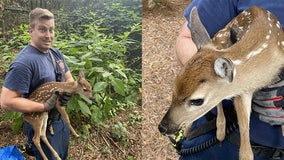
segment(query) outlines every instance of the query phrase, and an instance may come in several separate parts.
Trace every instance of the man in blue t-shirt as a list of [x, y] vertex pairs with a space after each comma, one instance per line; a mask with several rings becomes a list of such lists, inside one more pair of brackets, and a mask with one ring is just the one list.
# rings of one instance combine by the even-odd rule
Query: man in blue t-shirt
[[[46, 9], [36, 8], [29, 13], [30, 24], [29, 33], [31, 37], [30, 43], [23, 49], [20, 52], [9, 68], [2, 90], [1, 97], [1, 107], [5, 110], [9, 110], [21, 112], [39, 112], [50, 111], [51, 114], [49, 118], [54, 130], [54, 134], [52, 137], [47, 129], [46, 135], [48, 140], [53, 147], [62, 159], [66, 159], [68, 154], [69, 139], [70, 131], [65, 121], [61, 117], [59, 113], [54, 107], [57, 97], [60, 100], [62, 105], [66, 105], [66, 104], [70, 98], [70, 94], [66, 93], [62, 96], [53, 95], [48, 101], [43, 104], [26, 99], [35, 89], [46, 82], [57, 81], [74, 81], [74, 80], [65, 62], [63, 55], [56, 49], [51, 47], [54, 39], [54, 31], [55, 27], [54, 22], [54, 15]], [[31, 144], [31, 149], [37, 160], [42, 159], [40, 153], [32, 142], [32, 138], [34, 134], [31, 124], [25, 123], [25, 132], [28, 138], [28, 144]], [[55, 158], [51, 152], [45, 144], [41, 142], [41, 145], [45, 153], [49, 160], [54, 160]]]
[[[255, 160], [284, 159], [284, 138], [282, 134], [280, 125], [284, 124], [284, 111], [283, 113], [284, 102], [283, 98], [284, 92], [284, 71], [282, 70], [278, 80], [272, 87], [258, 91], [254, 94], [252, 106], [252, 115], [250, 121], [250, 135], [251, 143], [253, 147], [254, 157]], [[197, 51], [197, 48], [191, 38], [189, 17], [191, 10], [194, 6], [197, 8], [200, 18], [203, 24], [211, 37], [227, 24], [242, 11], [249, 8], [254, 5], [258, 6], [271, 12], [276, 15], [283, 28], [284, 26], [284, 0], [275, 0], [271, 1], [263, 0], [193, 0], [184, 13], [186, 20], [182, 27], [176, 43], [176, 57], [181, 65], [185, 64]], [[185, 139], [180, 142], [178, 148], [181, 160], [187, 159], [194, 160], [239, 160], [239, 136], [235, 114], [230, 112], [234, 110], [231, 101], [224, 101], [223, 105], [227, 115], [227, 118], [231, 119], [231, 126], [228, 126], [229, 130], [225, 140], [221, 144], [217, 144], [215, 139], [216, 135], [214, 130], [210, 130], [204, 134], [198, 134], [189, 139]], [[214, 109], [193, 123], [191, 130], [197, 129], [201, 126], [205, 126], [213, 119], [215, 119], [215, 109]], [[278, 113], [282, 113], [280, 116], [274, 112], [277, 107]]]

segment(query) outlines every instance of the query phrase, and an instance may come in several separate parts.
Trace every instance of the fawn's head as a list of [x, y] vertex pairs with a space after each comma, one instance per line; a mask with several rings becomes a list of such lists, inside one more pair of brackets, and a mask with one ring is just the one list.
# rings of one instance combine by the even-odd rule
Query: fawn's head
[[84, 72], [82, 71], [80, 71], [79, 74], [77, 81], [78, 86], [77, 87], [76, 93], [79, 94], [83, 95], [89, 98], [89, 99], [93, 99], [93, 93], [92, 88], [89, 82], [85, 79]]
[[[170, 107], [160, 123], [158, 127], [160, 132], [168, 135], [173, 134], [178, 130], [191, 124], [191, 123], [205, 114], [224, 99], [232, 97], [239, 91], [235, 85], [237, 80], [241, 79], [236, 76], [237, 68], [240, 63], [251, 63], [252, 59], [264, 51], [268, 51], [267, 46], [271, 48], [281, 48], [277, 35], [282, 34], [282, 30], [275, 16], [260, 8], [256, 7], [251, 7], [251, 8], [241, 13], [235, 18], [223, 29], [216, 34], [212, 40], [210, 38], [205, 28], [201, 22], [196, 8], [193, 8], [190, 15], [191, 32], [192, 38], [198, 49], [198, 53], [193, 56], [183, 67], [176, 77], [173, 93], [172, 100]], [[240, 72], [248, 69], [248, 67], [243, 67]], [[253, 21], [256, 17], [261, 19], [262, 21], [257, 20]], [[254, 66], [259, 61], [254, 61], [252, 65]], [[262, 41], [255, 37], [263, 37]], [[249, 31], [249, 36], [244, 36], [248, 33]], [[267, 18], [263, 16], [267, 14]], [[260, 32], [254, 31], [259, 30]]]

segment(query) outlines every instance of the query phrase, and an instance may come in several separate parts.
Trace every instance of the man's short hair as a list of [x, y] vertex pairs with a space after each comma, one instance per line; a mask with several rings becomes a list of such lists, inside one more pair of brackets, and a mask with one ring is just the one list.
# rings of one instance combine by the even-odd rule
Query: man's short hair
[[29, 14], [29, 23], [32, 28], [35, 26], [35, 20], [40, 20], [44, 19], [47, 20], [54, 19], [54, 17], [53, 12], [52, 14], [49, 10], [41, 8], [36, 8], [32, 10]]

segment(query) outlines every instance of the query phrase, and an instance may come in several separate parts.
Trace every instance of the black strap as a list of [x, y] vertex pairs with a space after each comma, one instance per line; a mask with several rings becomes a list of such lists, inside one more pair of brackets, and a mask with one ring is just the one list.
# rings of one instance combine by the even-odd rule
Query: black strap
[[61, 82], [62, 80], [62, 73], [58, 71], [58, 70], [55, 60], [53, 53], [51, 52], [54, 52], [50, 49], [48, 52], [52, 61], [54, 69], [56, 80], [57, 82]]
[[[58, 112], [56, 108], [53, 108], [49, 113], [48, 118], [49, 116], [48, 121], [48, 129], [49, 127], [53, 121], [58, 121], [61, 117], [60, 113]], [[57, 67], [55, 60], [55, 59], [51, 50], [48, 51], [50, 58], [51, 58], [54, 69], [56, 80], [57, 82], [61, 82], [61, 74], [62, 73], [58, 72]]]
[[58, 74], [56, 63], [53, 55], [50, 50], [48, 51], [50, 58], [51, 58], [54, 69], [55, 74], [57, 77], [57, 72]]

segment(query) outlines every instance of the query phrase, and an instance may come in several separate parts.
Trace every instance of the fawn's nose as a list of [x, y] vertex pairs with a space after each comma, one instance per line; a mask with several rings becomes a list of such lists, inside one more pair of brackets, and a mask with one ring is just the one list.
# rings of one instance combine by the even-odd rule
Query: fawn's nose
[[94, 100], [96, 99], [92, 96], [88, 98], [93, 101]]

